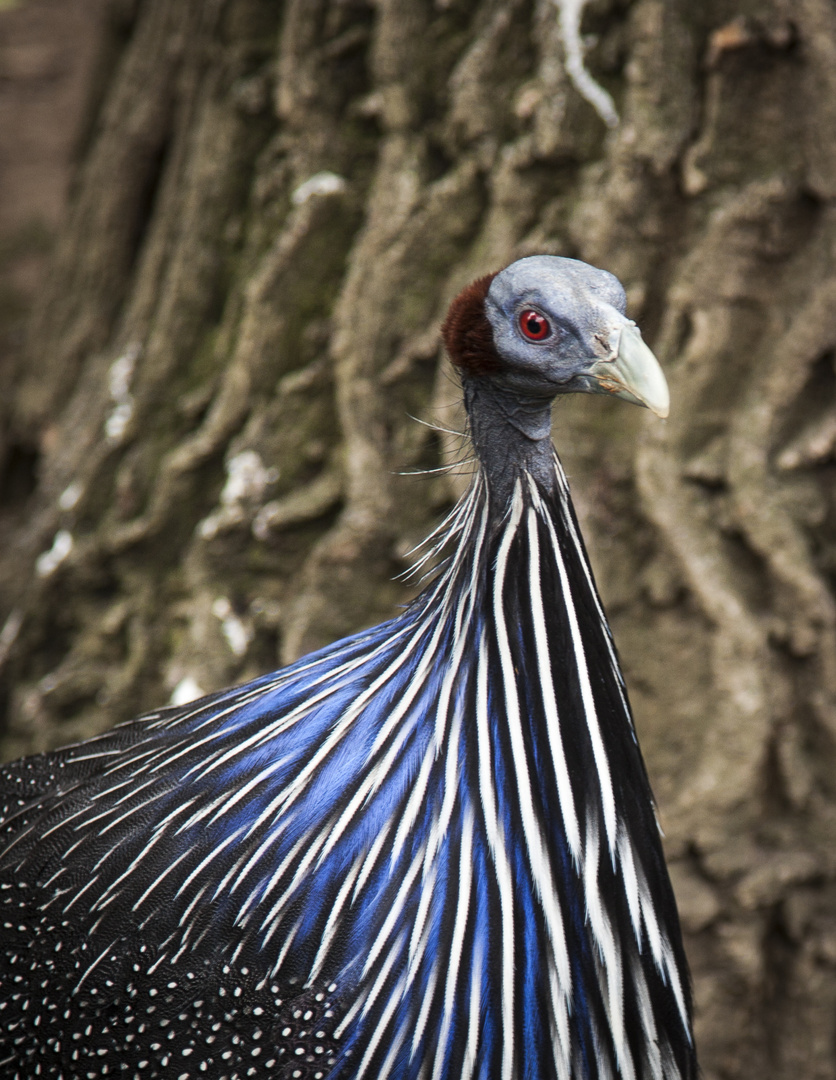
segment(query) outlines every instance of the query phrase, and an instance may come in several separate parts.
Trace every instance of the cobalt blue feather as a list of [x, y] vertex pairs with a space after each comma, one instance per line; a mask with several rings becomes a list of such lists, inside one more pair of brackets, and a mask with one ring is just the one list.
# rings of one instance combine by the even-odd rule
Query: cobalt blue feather
[[409, 1080], [541, 1080], [696, 1077], [688, 977], [649, 789], [610, 633], [597, 595], [559, 462], [549, 448], [548, 466], [513, 463], [510, 473], [492, 473], [490, 460], [432, 542], [449, 556], [440, 574], [404, 613], [244, 686], [145, 716], [86, 743], [7, 765], [0, 773], [0, 941], [0, 1067], [9, 1078], [99, 1076]]

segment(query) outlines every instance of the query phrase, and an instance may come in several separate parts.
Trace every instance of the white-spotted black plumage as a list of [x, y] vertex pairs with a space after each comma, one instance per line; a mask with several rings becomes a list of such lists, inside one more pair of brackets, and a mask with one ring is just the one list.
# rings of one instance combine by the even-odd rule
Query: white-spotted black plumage
[[[494, 409], [496, 375], [462, 369], [481, 471], [434, 541], [449, 557], [441, 573], [403, 614], [247, 685], [141, 718], [84, 744], [13, 764], [0, 771], [0, 1075], [12, 1078], [101, 1076], [387, 1080], [590, 1080], [610, 1077], [685, 1080], [696, 1076], [687, 972], [651, 800], [612, 640], [597, 596], [559, 463], [547, 440], [532, 450], [531, 436]], [[527, 440], [498, 467], [484, 445], [505, 424], [504, 441]]]

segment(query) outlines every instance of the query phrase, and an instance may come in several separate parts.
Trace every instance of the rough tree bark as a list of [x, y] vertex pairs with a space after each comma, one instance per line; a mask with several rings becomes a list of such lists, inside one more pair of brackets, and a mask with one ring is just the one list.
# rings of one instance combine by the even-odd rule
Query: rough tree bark
[[569, 472], [623, 660], [658, 801], [694, 969], [700, 1050], [706, 1079], [836, 1077], [836, 487], [836, 7], [823, 0], [593, 0], [583, 10], [587, 66], [613, 96], [621, 122], [609, 128], [571, 83], [565, 49], [570, 5], [541, 0], [114, 0], [71, 202], [31, 324], [23, 362], [1, 375], [0, 654], [6, 756], [56, 746], [156, 705], [247, 678], [390, 613], [410, 589], [392, 579], [409, 564], [407, 552], [466, 482], [468, 472], [409, 475], [467, 455], [461, 440], [410, 418], [456, 431], [455, 391], [438, 350], [437, 327], [448, 300], [467, 280], [532, 251], [574, 255], [616, 272], [627, 285], [631, 311], [667, 368], [674, 402], [669, 423], [600, 399], [566, 401], [556, 410], [555, 437]]

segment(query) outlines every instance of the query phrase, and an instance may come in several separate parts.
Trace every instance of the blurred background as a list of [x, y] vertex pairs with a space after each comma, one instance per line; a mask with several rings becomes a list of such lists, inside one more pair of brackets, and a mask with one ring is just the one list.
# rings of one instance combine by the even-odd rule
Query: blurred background
[[455, 384], [439, 351], [438, 328], [448, 302], [467, 281], [535, 251], [582, 258], [621, 277], [633, 316], [666, 368], [674, 401], [669, 422], [599, 397], [558, 403], [554, 426], [622, 658], [657, 799], [694, 974], [698, 1034], [705, 1080], [836, 1078], [836, 66], [836, 9], [831, 0], [88, 0], [0, 0], [0, 749], [7, 758], [72, 741], [166, 701], [181, 702], [255, 675], [391, 613], [412, 594], [401, 580], [413, 546], [467, 485], [469, 468], [415, 475], [467, 457]]

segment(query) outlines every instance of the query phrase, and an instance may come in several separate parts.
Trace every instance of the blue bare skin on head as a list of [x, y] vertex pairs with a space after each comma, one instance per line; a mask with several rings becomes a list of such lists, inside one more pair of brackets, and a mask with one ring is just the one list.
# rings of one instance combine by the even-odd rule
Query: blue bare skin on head
[[[659, 366], [626, 313], [626, 294], [614, 275], [576, 260], [552, 256], [522, 258], [497, 274], [476, 281], [455, 300], [442, 330], [451, 359], [460, 372], [474, 443], [490, 480], [492, 501], [496, 507], [507, 501], [520, 468], [527, 470], [548, 488], [553, 472], [551, 457], [551, 403], [558, 394], [577, 392], [615, 395], [667, 416], [668, 402], [667, 387]], [[536, 339], [525, 330], [532, 316], [539, 327]]]

